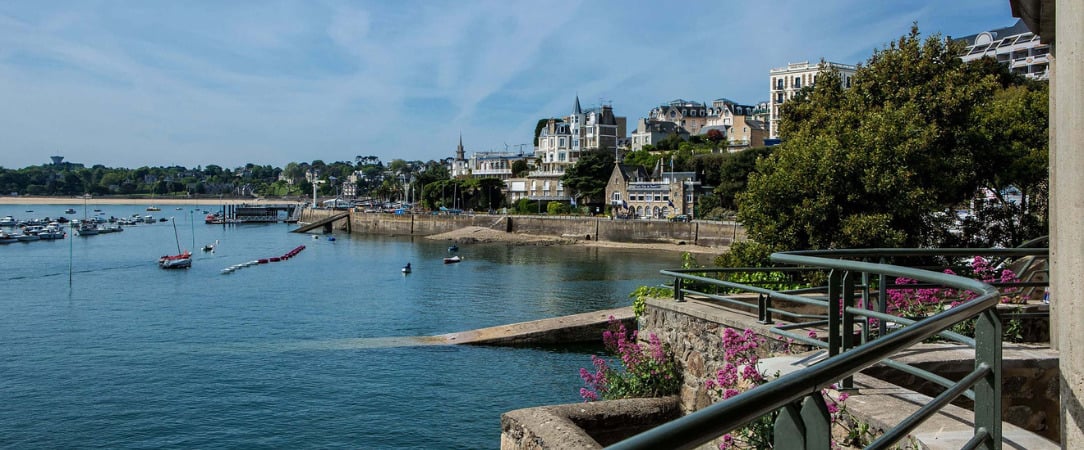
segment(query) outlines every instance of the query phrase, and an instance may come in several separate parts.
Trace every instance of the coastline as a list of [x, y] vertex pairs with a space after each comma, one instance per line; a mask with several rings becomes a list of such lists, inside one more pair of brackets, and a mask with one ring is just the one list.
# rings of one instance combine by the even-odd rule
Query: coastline
[[124, 204], [141, 205], [169, 205], [173, 206], [196, 205], [226, 205], [251, 204], [255, 205], [266, 204], [301, 203], [293, 200], [242, 198], [134, 198], [112, 197], [92, 197], [85, 199], [81, 196], [70, 197], [34, 196], [0, 196], [0, 205], [80, 205], [84, 203], [91, 205], [120, 205]]
[[652, 250], [688, 253], [699, 255], [719, 255], [728, 251], [729, 247], [712, 247], [689, 244], [671, 243], [642, 243], [589, 240], [567, 237], [505, 232], [477, 226], [470, 226], [448, 232], [427, 236], [426, 239], [450, 241], [459, 244], [473, 244], [500, 243], [514, 245], [535, 245], [539, 246], [560, 245], [569, 245], [606, 248]]

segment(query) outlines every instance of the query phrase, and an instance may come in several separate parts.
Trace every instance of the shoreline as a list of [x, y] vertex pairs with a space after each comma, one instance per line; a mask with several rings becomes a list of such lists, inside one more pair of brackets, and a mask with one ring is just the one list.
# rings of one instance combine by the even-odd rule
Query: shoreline
[[477, 226], [469, 226], [448, 232], [425, 236], [425, 239], [453, 242], [457, 244], [503, 244], [525, 246], [578, 246], [620, 249], [653, 250], [687, 253], [698, 255], [720, 255], [728, 251], [729, 247], [711, 247], [685, 243], [644, 243], [589, 240], [568, 237], [505, 232]]
[[85, 199], [81, 196], [73, 197], [57, 197], [47, 196], [43, 197], [29, 196], [0, 196], [0, 205], [81, 205], [85, 203], [89, 205], [170, 205], [174, 206], [193, 205], [201, 205], [278, 204], [289, 203], [298, 204], [302, 202], [293, 200], [242, 198], [133, 198], [111, 197], [93, 197]]

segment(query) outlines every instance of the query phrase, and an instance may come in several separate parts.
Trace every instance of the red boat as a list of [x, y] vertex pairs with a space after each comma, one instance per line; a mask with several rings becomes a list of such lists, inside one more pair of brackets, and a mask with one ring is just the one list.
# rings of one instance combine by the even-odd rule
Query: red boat
[[158, 262], [159, 266], [164, 269], [183, 268], [191, 268], [191, 254], [188, 250], [176, 255], [166, 255], [161, 257]]

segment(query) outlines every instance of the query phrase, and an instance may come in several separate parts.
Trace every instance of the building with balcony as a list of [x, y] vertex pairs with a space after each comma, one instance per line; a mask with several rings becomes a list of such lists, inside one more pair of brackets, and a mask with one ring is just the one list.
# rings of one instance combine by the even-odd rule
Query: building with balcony
[[[789, 100], [801, 89], [808, 86], [813, 86], [821, 69], [820, 64], [811, 64], [806, 61], [798, 63], [791, 63], [784, 67], [770, 69], [769, 74], [770, 79], [768, 133], [769, 139], [777, 139], [779, 135], [780, 111], [783, 103]], [[824, 62], [829, 70], [834, 70], [840, 74], [841, 83], [844, 88], [850, 88], [857, 66], [830, 62]]]
[[1049, 78], [1049, 45], [1040, 41], [1040, 37], [1031, 32], [1021, 19], [1012, 26], [986, 31], [956, 39], [967, 46], [960, 58], [966, 62], [985, 57], [990, 57], [1009, 67], [1012, 72], [1034, 79], [1045, 80]]
[[630, 150], [635, 151], [642, 150], [645, 145], [655, 145], [659, 142], [675, 134], [680, 136], [682, 140], [687, 140], [691, 134], [683, 127], [673, 122], [667, 121], [661, 121], [645, 118], [641, 118], [631, 136], [629, 146]]

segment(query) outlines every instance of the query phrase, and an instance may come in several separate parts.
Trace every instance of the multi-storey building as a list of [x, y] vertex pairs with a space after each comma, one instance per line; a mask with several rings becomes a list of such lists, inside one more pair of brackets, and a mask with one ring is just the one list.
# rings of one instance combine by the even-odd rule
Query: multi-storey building
[[667, 121], [660, 121], [652, 119], [642, 118], [637, 123], [637, 127], [633, 132], [630, 141], [630, 150], [635, 151], [642, 150], [645, 145], [654, 145], [670, 136], [677, 134], [683, 139], [688, 139], [690, 134], [685, 128], [673, 122]]
[[652, 109], [649, 114], [648, 119], [659, 121], [671, 122], [684, 128], [692, 134], [699, 134], [702, 127], [705, 126], [708, 120], [708, 109], [703, 103], [681, 99], [677, 99], [666, 104], [658, 106]]
[[[802, 87], [813, 86], [820, 71], [820, 65], [806, 62], [792, 63], [785, 67], [769, 69], [770, 87], [768, 131], [769, 138], [774, 139], [778, 138], [779, 133], [780, 111], [782, 104], [793, 97]], [[856, 70], [855, 66], [831, 62], [827, 62], [828, 69], [836, 71], [840, 74], [841, 83], [844, 88], [850, 88]]]
[[565, 171], [577, 162], [583, 151], [604, 148], [616, 151], [625, 140], [626, 132], [626, 118], [614, 116], [611, 105], [603, 105], [597, 108], [583, 110], [577, 95], [571, 114], [563, 119], [550, 119], [540, 131], [538, 138], [538, 146], [535, 151], [535, 166], [526, 179], [509, 181], [509, 200], [522, 188], [526, 193], [526, 197], [535, 200], [568, 200], [571, 193], [566, 192], [560, 180]]
[[1013, 26], [986, 31], [957, 39], [967, 45], [961, 58], [964, 62], [986, 57], [995, 58], [998, 62], [1007, 65], [1013, 73], [1021, 74], [1030, 78], [1044, 80], [1049, 77], [1049, 45], [1040, 42], [1040, 38], [1032, 33], [1026, 26], [1022, 20], [1018, 20]]
[[664, 172], [661, 163], [657, 165], [653, 173], [649, 173], [644, 167], [617, 163], [607, 184], [606, 197], [614, 216], [624, 218], [666, 218], [681, 214], [693, 216], [696, 197], [696, 191], [700, 184], [695, 178], [695, 172]]

